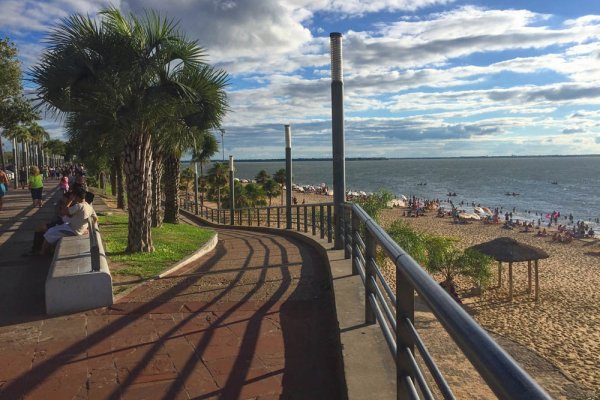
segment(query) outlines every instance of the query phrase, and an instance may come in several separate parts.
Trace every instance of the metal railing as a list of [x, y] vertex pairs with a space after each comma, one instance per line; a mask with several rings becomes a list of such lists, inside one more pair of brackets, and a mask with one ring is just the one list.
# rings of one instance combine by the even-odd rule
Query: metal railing
[[[365, 322], [369, 324], [378, 323], [396, 363], [397, 387], [397, 399], [433, 399], [433, 394], [424, 372], [416, 360], [416, 348], [441, 396], [446, 399], [455, 399], [452, 391], [432, 357], [414, 325], [414, 310], [415, 292], [421, 298], [498, 398], [503, 399], [550, 399], [549, 395], [474, 321], [462, 307], [425, 272], [423, 268], [406, 253], [359, 205], [346, 203], [342, 215], [341, 233], [344, 240], [344, 253], [346, 258], [352, 258], [352, 273], [360, 275], [365, 287]], [[395, 266], [395, 291], [387, 282], [377, 262], [386, 258]]]
[[[304, 204], [292, 205], [292, 217], [289, 226], [297, 231], [318, 235], [322, 239], [326, 238], [328, 242], [332, 243], [334, 232], [334, 203], [319, 203], [317, 204]], [[287, 228], [286, 206], [262, 206], [249, 208], [238, 208], [234, 210], [233, 220], [235, 225], [246, 226], [261, 226], [275, 228]], [[200, 205], [196, 206], [193, 201], [186, 201], [180, 198], [180, 207], [202, 217], [211, 222], [227, 225], [231, 224], [231, 209], [218, 209]]]
[[[434, 399], [434, 391], [446, 399], [455, 399], [454, 394], [414, 325], [415, 292], [421, 299], [499, 399], [550, 399], [549, 395], [477, 324], [469, 314], [357, 204], [345, 203], [342, 207], [340, 230], [345, 258], [352, 259], [352, 274], [360, 276], [364, 285], [365, 295], [365, 323], [370, 324], [378, 323], [396, 364], [397, 399]], [[331, 243], [333, 234], [333, 203], [292, 205], [293, 224], [292, 229], [326, 237]], [[285, 206], [234, 209], [234, 220], [237, 225], [262, 226], [285, 228]], [[230, 224], [230, 210], [219, 210], [207, 207], [198, 207], [198, 214], [210, 221], [225, 224]], [[386, 280], [378, 262], [387, 260], [393, 264], [395, 271], [395, 290]], [[181, 207], [193, 212], [194, 208], [191, 202], [182, 202]], [[418, 353], [427, 369], [424, 371], [416, 360]], [[434, 383], [437, 389], [431, 389], [430, 380]]]

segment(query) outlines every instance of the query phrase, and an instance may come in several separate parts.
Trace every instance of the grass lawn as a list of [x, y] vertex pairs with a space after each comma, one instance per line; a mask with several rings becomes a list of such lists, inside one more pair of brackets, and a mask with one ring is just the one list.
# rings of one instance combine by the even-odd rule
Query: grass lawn
[[164, 224], [159, 228], [152, 228], [152, 235], [155, 252], [151, 253], [139, 253], [129, 254], [125, 253], [128, 232], [127, 227], [128, 216], [124, 215], [112, 215], [108, 216], [99, 216], [100, 229], [105, 248], [106, 254], [111, 262], [119, 265], [119, 268], [110, 271], [116, 274], [137, 276], [141, 278], [149, 278], [157, 275], [166, 270], [172, 265], [194, 252], [212, 238], [215, 233], [213, 231], [185, 224]]

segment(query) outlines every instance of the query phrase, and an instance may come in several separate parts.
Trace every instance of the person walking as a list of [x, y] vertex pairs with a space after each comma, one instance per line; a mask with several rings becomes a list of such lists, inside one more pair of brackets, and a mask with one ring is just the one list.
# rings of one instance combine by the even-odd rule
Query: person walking
[[42, 176], [38, 167], [33, 165], [30, 170], [29, 187], [34, 207], [40, 207], [41, 209], [42, 203], [43, 181]]
[[9, 185], [9, 181], [7, 176], [5, 172], [1, 170], [0, 171], [0, 211], [2, 211], [3, 205], [3, 198], [8, 189]]

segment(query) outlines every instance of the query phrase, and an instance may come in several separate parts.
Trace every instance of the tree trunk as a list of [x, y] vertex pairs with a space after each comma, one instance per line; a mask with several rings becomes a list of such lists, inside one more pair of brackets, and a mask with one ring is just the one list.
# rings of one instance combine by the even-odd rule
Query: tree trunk
[[118, 172], [117, 165], [117, 158], [115, 157], [111, 166], [110, 180], [111, 190], [111, 195], [116, 197], [117, 193], [117, 170]]
[[161, 197], [161, 181], [163, 173], [163, 158], [160, 153], [155, 151], [154, 156], [154, 167], [152, 177], [152, 227], [159, 227], [163, 224]]
[[151, 234], [151, 218], [152, 198], [151, 175], [153, 162], [150, 132], [144, 131], [130, 134], [126, 142], [124, 156], [125, 160], [124, 165], [127, 178], [126, 182], [128, 202], [128, 243], [126, 251], [131, 253], [136, 252], [150, 252], [154, 250]]
[[[201, 207], [205, 206], [204, 205], [204, 194], [206, 187], [204, 184], [202, 187], [202, 190], [200, 200]], [[203, 172], [203, 162], [200, 162], [200, 181], [202, 182], [204, 181]]]
[[179, 211], [178, 196], [177, 196], [179, 184], [180, 164], [178, 157], [170, 155], [165, 158], [165, 177], [166, 175], [165, 184], [165, 207], [164, 222], [171, 223], [179, 223]]
[[2, 144], [2, 138], [0, 135], [0, 161], [2, 166], [2, 170], [6, 170], [5, 158], [4, 154], [4, 150]]
[[115, 157], [116, 171], [116, 186], [117, 204], [117, 208], [125, 209], [125, 186], [123, 170], [123, 159], [120, 155]]

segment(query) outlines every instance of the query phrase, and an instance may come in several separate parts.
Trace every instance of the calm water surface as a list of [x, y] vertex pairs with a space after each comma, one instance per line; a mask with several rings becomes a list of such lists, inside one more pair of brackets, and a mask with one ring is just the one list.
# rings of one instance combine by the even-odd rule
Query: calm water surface
[[[346, 161], [347, 190], [377, 191], [381, 187], [399, 195], [446, 199], [449, 191], [458, 193], [454, 201], [474, 202], [489, 207], [517, 208], [517, 215], [529, 215], [526, 211], [547, 213], [556, 210], [565, 215], [572, 213], [575, 219], [592, 220], [600, 217], [600, 156], [587, 157], [476, 158], [460, 159], [411, 159]], [[332, 187], [332, 161], [295, 161], [293, 165], [294, 183], [318, 185], [323, 182]], [[236, 177], [251, 179], [263, 168], [270, 174], [283, 167], [285, 162], [270, 161], [266, 162], [236, 162]], [[506, 192], [516, 192], [519, 196], [505, 196]]]

